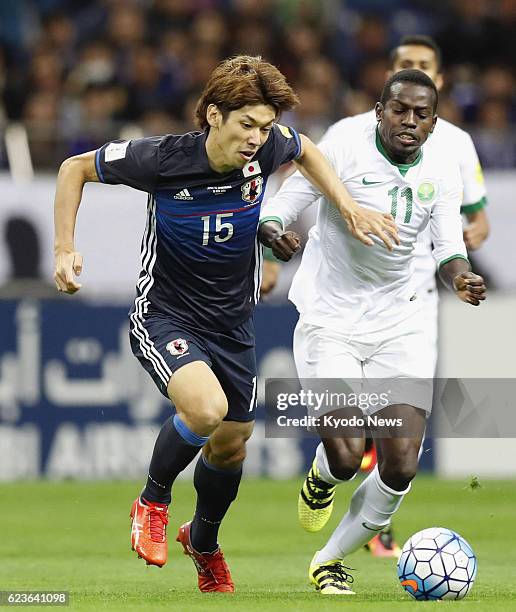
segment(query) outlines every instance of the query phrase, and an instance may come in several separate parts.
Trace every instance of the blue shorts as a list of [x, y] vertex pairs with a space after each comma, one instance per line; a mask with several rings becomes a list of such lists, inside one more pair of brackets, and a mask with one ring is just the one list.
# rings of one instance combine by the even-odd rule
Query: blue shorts
[[226, 396], [228, 403], [228, 412], [224, 420], [246, 422], [254, 420], [257, 397], [257, 380], [254, 329], [252, 318], [230, 331], [218, 332], [194, 329], [160, 313], [149, 313], [135, 321], [131, 314], [130, 339], [132, 351], [150, 375], [163, 395], [168, 398], [167, 387], [172, 374], [183, 366], [194, 361], [203, 361], [210, 367], [217, 378]]

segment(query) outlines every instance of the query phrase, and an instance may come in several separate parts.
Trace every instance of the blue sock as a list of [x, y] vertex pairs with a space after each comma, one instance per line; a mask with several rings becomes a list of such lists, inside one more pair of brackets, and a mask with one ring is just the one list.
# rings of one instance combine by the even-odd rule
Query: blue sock
[[236, 498], [242, 474], [242, 467], [235, 470], [223, 470], [209, 464], [202, 454], [197, 461], [194, 476], [194, 484], [198, 495], [196, 509], [190, 532], [192, 544], [196, 551], [210, 553], [215, 551], [218, 547], [217, 538], [220, 525], [232, 502]]
[[171, 491], [172, 485], [178, 474], [188, 466], [208, 439], [196, 434], [187, 427], [177, 414], [165, 422], [160, 431], [155, 444], [151, 461], [146, 485], [141, 495], [143, 500], [158, 503], [169, 504], [171, 500]]

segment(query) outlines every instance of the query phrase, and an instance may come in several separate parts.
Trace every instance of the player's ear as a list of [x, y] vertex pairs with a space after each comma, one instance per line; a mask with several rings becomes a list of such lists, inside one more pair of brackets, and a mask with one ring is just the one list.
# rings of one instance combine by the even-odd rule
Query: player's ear
[[434, 82], [438, 91], [440, 91], [442, 88], [444, 83], [443, 76], [441, 73], [437, 73]]
[[432, 125], [430, 132], [431, 134], [434, 131], [437, 119], [438, 119], [438, 115], [436, 114], [433, 116]]
[[384, 108], [381, 102], [377, 102], [375, 105], [375, 109], [376, 119], [377, 121], [381, 121], [382, 120]]
[[218, 105], [213, 104], [209, 104], [207, 108], [206, 118], [208, 125], [212, 128], [216, 128], [220, 127], [220, 123], [222, 118], [220, 111], [217, 106]]

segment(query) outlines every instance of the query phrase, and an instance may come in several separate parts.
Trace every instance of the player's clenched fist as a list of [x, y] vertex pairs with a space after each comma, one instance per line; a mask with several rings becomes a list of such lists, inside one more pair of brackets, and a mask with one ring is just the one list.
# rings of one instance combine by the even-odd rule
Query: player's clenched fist
[[55, 263], [54, 278], [58, 291], [60, 291], [72, 294], [79, 290], [83, 286], [75, 281], [74, 274], [77, 276], [81, 274], [82, 270], [82, 255], [76, 251], [60, 251], [55, 253]]
[[300, 242], [299, 235], [292, 231], [286, 231], [273, 239], [271, 242], [271, 248], [274, 256], [283, 261], [289, 261], [300, 248]]
[[292, 257], [300, 248], [300, 242], [299, 235], [292, 231], [283, 231], [282, 225], [276, 221], [272, 220], [268, 220], [261, 223], [259, 227], [258, 236], [261, 243], [265, 246], [271, 248], [275, 257], [283, 261], [289, 261]]
[[486, 286], [482, 277], [472, 272], [463, 272], [455, 277], [453, 281], [454, 288], [457, 295], [461, 300], [475, 306], [479, 306], [480, 302], [486, 299]]

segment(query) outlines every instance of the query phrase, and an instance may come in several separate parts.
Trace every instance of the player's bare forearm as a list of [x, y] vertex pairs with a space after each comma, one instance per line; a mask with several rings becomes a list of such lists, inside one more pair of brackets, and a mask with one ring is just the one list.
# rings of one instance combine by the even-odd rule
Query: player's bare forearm
[[294, 162], [301, 173], [308, 180], [337, 208], [344, 219], [351, 234], [363, 243], [371, 247], [374, 243], [368, 234], [373, 234], [379, 237], [390, 251], [393, 247], [393, 242], [399, 245], [399, 239], [394, 221], [391, 215], [365, 209], [359, 206], [350, 195], [326, 158], [310, 139], [300, 134], [302, 145], [302, 155]]
[[473, 213], [465, 214], [469, 224], [465, 228], [463, 233], [464, 241], [468, 250], [477, 250], [487, 238], [489, 234], [489, 224], [487, 214], [484, 208], [481, 209]]
[[289, 261], [300, 248], [300, 241], [299, 237], [295, 232], [283, 230], [282, 224], [274, 220], [268, 220], [261, 223], [258, 230], [258, 238], [263, 245], [271, 248], [275, 257], [283, 261]]
[[325, 157], [313, 142], [307, 137], [301, 134], [302, 150], [301, 156], [294, 162], [299, 171], [333, 203], [345, 218], [359, 209], [359, 205], [353, 200], [340, 180], [332, 167]]
[[482, 277], [472, 272], [468, 261], [461, 258], [457, 258], [446, 263], [439, 268], [439, 274], [442, 281], [450, 290], [454, 291], [459, 299], [474, 306], [478, 306], [480, 302], [486, 299], [486, 289], [484, 281]]
[[74, 248], [74, 236], [77, 212], [80, 204], [84, 183], [91, 181], [98, 181], [95, 165], [95, 151], [69, 158], [63, 162], [58, 173], [54, 206], [55, 239], [54, 244], [55, 263], [54, 278], [58, 290], [73, 294], [82, 286], [74, 280], [74, 274], [79, 275], [82, 269], [82, 257]]
[[274, 261], [264, 260], [263, 265], [261, 286], [260, 291], [261, 295], [268, 295], [275, 287], [277, 283], [280, 271], [280, 266], [279, 262]]

